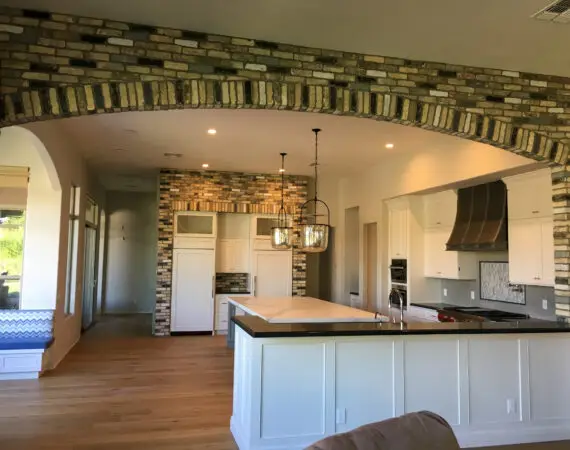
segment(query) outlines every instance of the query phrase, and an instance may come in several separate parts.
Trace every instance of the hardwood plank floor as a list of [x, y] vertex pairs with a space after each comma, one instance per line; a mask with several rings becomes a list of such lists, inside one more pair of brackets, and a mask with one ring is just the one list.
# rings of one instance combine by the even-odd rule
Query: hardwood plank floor
[[[154, 338], [149, 335], [149, 318], [144, 316], [130, 317], [123, 316], [103, 319], [87, 333], [56, 370], [35, 381], [0, 381], [0, 450], [52, 449], [57, 450], [100, 450], [104, 449], [171, 450], [237, 450], [228, 428], [232, 403], [233, 353], [225, 348], [225, 337], [198, 336], [167, 338]], [[560, 450], [570, 448], [569, 442], [507, 448], [510, 450]], [[506, 450], [506, 447], [494, 447], [493, 450]]]

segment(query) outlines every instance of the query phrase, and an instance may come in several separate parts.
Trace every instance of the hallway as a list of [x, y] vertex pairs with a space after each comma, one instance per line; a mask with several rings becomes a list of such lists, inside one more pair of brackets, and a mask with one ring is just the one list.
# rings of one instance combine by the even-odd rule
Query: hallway
[[[237, 450], [229, 430], [232, 400], [232, 381], [233, 375], [232, 352], [225, 349], [225, 337], [197, 336], [169, 338], [155, 338], [148, 336], [148, 317], [139, 316], [106, 316], [93, 327], [58, 368], [38, 381], [7, 381], [0, 383], [0, 447], [4, 450], [52, 449], [97, 450], [105, 449], [170, 450]], [[550, 445], [540, 444], [531, 446], [509, 447], [509, 450], [560, 450], [568, 448], [568, 442]], [[508, 450], [496, 446], [493, 450]]]

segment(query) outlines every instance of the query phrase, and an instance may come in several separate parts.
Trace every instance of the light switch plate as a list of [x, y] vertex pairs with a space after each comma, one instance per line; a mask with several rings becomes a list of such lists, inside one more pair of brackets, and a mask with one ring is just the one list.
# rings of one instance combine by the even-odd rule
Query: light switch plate
[[475, 292], [476, 291], [472, 290], [470, 292], [470, 298], [471, 300], [475, 300]]
[[447, 288], [444, 288], [443, 291], [443, 296], [446, 297], [447, 297], [448, 293]]
[[548, 300], [546, 299], [542, 299], [542, 307], [544, 310], [548, 310]]
[[336, 423], [339, 424], [345, 424], [346, 422], [346, 409], [344, 408], [338, 408], [336, 411]]

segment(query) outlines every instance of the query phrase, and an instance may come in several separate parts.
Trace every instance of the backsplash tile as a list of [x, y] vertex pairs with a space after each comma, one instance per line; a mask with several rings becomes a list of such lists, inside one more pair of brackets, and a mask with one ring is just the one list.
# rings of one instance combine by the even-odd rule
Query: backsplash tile
[[249, 273], [216, 273], [216, 293], [244, 293], [249, 291]]

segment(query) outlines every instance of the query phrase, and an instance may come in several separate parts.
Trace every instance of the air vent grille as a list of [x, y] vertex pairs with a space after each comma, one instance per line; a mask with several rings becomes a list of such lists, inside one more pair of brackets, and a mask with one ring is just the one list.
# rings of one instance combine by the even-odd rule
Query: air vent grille
[[570, 0], [559, 0], [555, 2], [550, 4], [536, 13], [532, 15], [533, 18], [544, 21], [548, 21], [562, 23], [570, 23]]

